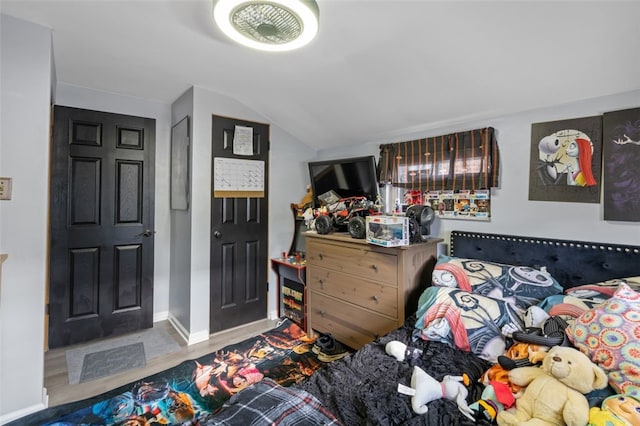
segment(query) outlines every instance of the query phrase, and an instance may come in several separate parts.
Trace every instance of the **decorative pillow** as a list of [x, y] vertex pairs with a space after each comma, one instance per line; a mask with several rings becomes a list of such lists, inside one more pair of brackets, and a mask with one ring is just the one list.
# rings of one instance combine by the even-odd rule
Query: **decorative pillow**
[[550, 296], [544, 299], [538, 306], [545, 310], [550, 316], [555, 316], [559, 315], [565, 317], [576, 318], [586, 311], [595, 307], [603, 302], [603, 300], [596, 298], [593, 299], [589, 298], [576, 297], [571, 295], [565, 295], [559, 294]]
[[439, 341], [462, 350], [473, 352], [479, 357], [495, 363], [499, 355], [503, 355], [508, 345], [505, 335], [509, 335], [514, 331], [524, 329], [521, 319], [523, 312], [515, 306], [502, 301], [467, 292], [456, 288], [436, 287], [429, 287], [422, 294], [419, 300], [414, 337], [426, 340]]
[[602, 302], [610, 298], [618, 288], [621, 283], [624, 282], [635, 291], [640, 291], [640, 276], [616, 279], [573, 287], [565, 290], [565, 294], [581, 298], [586, 298]]
[[550, 295], [562, 293], [562, 287], [547, 271], [525, 266], [517, 266], [471, 259], [452, 257], [440, 255], [434, 269], [432, 276], [432, 285], [443, 287], [456, 287], [463, 290], [511, 303], [525, 309], [538, 303]]
[[598, 306], [587, 311], [577, 318], [567, 330], [568, 335], [573, 344], [607, 372], [610, 385], [619, 393], [626, 393], [636, 397], [640, 397], [640, 293], [634, 291], [626, 284], [622, 283], [610, 299]]

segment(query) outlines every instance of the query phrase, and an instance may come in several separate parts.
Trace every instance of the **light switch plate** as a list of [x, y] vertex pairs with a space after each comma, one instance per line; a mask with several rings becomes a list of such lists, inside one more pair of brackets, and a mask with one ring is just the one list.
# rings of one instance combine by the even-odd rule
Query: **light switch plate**
[[5, 177], [0, 177], [0, 200], [11, 200], [12, 179], [13, 178]]

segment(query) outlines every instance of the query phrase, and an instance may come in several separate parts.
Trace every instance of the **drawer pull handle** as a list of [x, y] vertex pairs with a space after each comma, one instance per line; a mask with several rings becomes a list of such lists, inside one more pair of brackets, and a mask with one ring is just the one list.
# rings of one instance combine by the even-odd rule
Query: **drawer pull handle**
[[322, 253], [319, 253], [318, 256], [320, 260], [323, 260], [324, 256]]
[[372, 296], [373, 301], [377, 303], [379, 301], [379, 297], [377, 295], [373, 295], [375, 296]]
[[326, 313], [326, 311], [322, 310], [319, 311], [320, 316], [324, 317]]
[[373, 263], [372, 268], [374, 271], [378, 271], [378, 267], [375, 263], [374, 265]]
[[323, 279], [319, 279], [320, 288], [323, 289], [324, 289], [324, 283]]

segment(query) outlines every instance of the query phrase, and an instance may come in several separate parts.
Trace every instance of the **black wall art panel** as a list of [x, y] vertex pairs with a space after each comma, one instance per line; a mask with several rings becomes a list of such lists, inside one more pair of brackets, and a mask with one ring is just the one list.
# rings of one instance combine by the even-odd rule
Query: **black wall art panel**
[[640, 222], [640, 108], [636, 108], [606, 113], [604, 115], [603, 124], [604, 128], [603, 139], [604, 187], [604, 219], [614, 221], [627, 221]]

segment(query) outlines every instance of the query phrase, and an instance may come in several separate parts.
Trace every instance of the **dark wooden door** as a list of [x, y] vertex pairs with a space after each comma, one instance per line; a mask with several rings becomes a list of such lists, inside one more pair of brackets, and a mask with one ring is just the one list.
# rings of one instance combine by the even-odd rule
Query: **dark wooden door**
[[54, 348], [148, 328], [153, 326], [154, 197], [155, 120], [151, 119], [65, 107], [54, 106], [54, 126], [51, 161], [50, 226], [49, 339], [49, 347]]
[[[211, 255], [210, 288], [211, 293], [210, 316], [210, 333], [266, 318], [267, 314], [268, 228], [268, 169], [269, 125], [217, 116], [213, 116], [212, 152], [213, 158], [212, 189]], [[250, 133], [249, 141], [243, 145], [239, 144], [236, 132], [241, 130]], [[234, 142], [237, 150], [234, 155]]]

